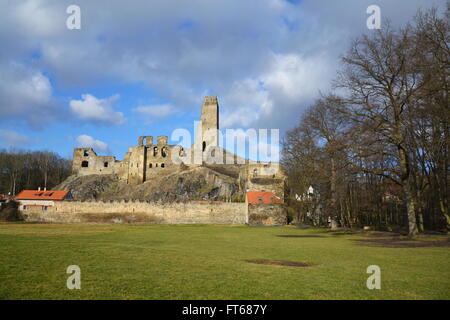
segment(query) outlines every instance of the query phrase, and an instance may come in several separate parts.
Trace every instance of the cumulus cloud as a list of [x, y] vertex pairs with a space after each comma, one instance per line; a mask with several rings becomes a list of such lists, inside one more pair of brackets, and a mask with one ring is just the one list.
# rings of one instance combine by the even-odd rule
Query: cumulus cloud
[[[20, 2], [4, 1], [0, 3], [0, 23], [1, 61], [27, 60], [32, 53], [37, 53], [32, 71], [23, 79], [33, 88], [32, 76], [37, 76], [37, 83], [45, 83], [45, 70], [55, 78], [60, 88], [89, 87], [107, 81], [111, 83], [143, 83], [159, 99], [174, 105], [198, 110], [203, 94], [215, 94], [219, 96], [224, 127], [238, 126], [287, 129], [297, 121], [303, 109], [317, 97], [319, 90], [326, 91], [339, 65], [339, 56], [344, 53], [352, 39], [364, 32], [370, 32], [366, 27], [366, 8], [374, 3], [380, 6], [383, 20], [390, 19], [394, 26], [402, 25], [411, 18], [419, 7], [428, 8], [433, 5], [442, 5], [443, 1], [435, 0], [344, 0], [340, 1], [318, 0], [252, 0], [178, 1], [172, 0], [150, 1], [79, 1], [82, 13], [82, 30], [68, 31], [65, 25], [67, 3], [63, 1], [39, 0], [25, 0]], [[95, 123], [120, 124], [125, 120], [121, 113], [112, 110], [109, 99], [93, 99], [72, 100], [79, 103], [76, 114], [82, 119]], [[51, 99], [51, 93], [44, 89], [38, 97]], [[0, 92], [0, 102], [11, 100], [14, 94], [3, 99]], [[88, 110], [86, 100], [99, 112]], [[44, 105], [32, 100], [26, 105]], [[102, 112], [109, 107], [111, 112]], [[168, 110], [160, 110], [160, 115]]]
[[172, 105], [168, 104], [162, 104], [160, 105], [140, 106], [133, 109], [134, 112], [140, 113], [140, 114], [148, 117], [149, 119], [154, 118], [164, 118], [174, 113], [175, 113], [175, 109]]
[[326, 59], [320, 56], [306, 58], [295, 54], [273, 54], [265, 71], [259, 77], [252, 79], [248, 78], [234, 82], [230, 88], [223, 96], [224, 104], [228, 107], [222, 117], [222, 127], [256, 126], [262, 128], [274, 128], [280, 125], [287, 115], [294, 114], [299, 105], [311, 102], [320, 91], [326, 91], [329, 87], [329, 82], [322, 80], [331, 78], [330, 72], [331, 68]]
[[38, 128], [45, 126], [57, 119], [61, 112], [56, 101], [52, 97], [53, 93], [53, 89], [49, 79], [41, 72], [32, 68], [16, 63], [0, 63], [0, 72], [1, 76], [0, 87], [0, 112], [2, 116], [0, 120], [13, 119], [26, 122], [32, 126]]
[[17, 132], [12, 130], [0, 129], [0, 146], [5, 147], [14, 147], [21, 148], [30, 144], [32, 140], [28, 138], [28, 137]]
[[76, 140], [78, 147], [88, 148], [89, 147], [94, 149], [94, 150], [106, 153], [110, 153], [110, 150], [108, 146], [105, 142], [98, 140], [95, 139], [91, 136], [83, 134], [77, 137]]
[[88, 122], [100, 124], [113, 125], [118, 125], [123, 124], [126, 120], [122, 112], [114, 111], [112, 106], [114, 102], [119, 98], [119, 95], [114, 95], [108, 98], [102, 99], [97, 98], [90, 94], [83, 94], [81, 100], [71, 100], [69, 104], [72, 111], [77, 117]]

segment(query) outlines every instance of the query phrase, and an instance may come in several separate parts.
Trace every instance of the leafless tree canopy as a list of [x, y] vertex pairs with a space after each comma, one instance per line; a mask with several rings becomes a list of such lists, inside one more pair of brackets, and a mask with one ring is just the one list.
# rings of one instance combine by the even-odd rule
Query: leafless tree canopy
[[27, 152], [19, 150], [0, 150], [0, 193], [14, 195], [24, 189], [37, 189], [38, 187], [50, 189], [60, 183], [70, 175], [71, 168], [71, 164], [70, 160], [62, 158], [56, 153], [45, 151], [41, 151]]
[[[419, 11], [414, 19], [403, 28], [396, 30], [386, 24], [379, 30], [356, 39], [342, 59], [342, 66], [334, 81], [334, 88], [343, 95], [327, 94], [310, 106], [301, 119], [297, 127], [288, 132], [284, 141], [283, 161], [290, 178], [292, 212], [296, 220], [311, 220], [318, 224], [331, 221], [331, 227], [362, 225], [371, 225], [380, 228], [406, 228], [411, 235], [426, 230], [448, 230], [450, 223], [448, 208], [448, 160], [450, 111], [449, 107], [450, 33], [450, 7], [447, 3], [446, 12], [440, 16], [436, 8], [425, 12]], [[316, 191], [312, 197], [297, 197], [305, 194], [310, 184]]]

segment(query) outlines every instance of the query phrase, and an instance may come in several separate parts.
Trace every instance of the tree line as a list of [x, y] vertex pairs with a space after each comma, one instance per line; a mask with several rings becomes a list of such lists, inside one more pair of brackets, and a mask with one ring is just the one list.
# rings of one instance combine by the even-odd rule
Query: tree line
[[[415, 17], [404, 27], [396, 29], [387, 24], [380, 29], [355, 39], [341, 61], [341, 65], [333, 83], [333, 92], [324, 94], [306, 110], [297, 126], [287, 132], [283, 142], [283, 163], [288, 175], [290, 191], [289, 201], [296, 220], [322, 224], [330, 223], [331, 227], [373, 226], [379, 229], [406, 228], [411, 235], [428, 230], [448, 230], [450, 226], [450, 217], [448, 209], [449, 145], [450, 110], [449, 105], [450, 45], [450, 6], [448, 2], [442, 14], [435, 8], [425, 11], [419, 10]], [[310, 186], [315, 190], [311, 195], [307, 191]]]
[[36, 190], [40, 187], [50, 189], [59, 184], [71, 174], [71, 161], [63, 158], [54, 152], [44, 151], [38, 151], [8, 150], [2, 149], [0, 153], [0, 193], [14, 195], [25, 189], [32, 189]]

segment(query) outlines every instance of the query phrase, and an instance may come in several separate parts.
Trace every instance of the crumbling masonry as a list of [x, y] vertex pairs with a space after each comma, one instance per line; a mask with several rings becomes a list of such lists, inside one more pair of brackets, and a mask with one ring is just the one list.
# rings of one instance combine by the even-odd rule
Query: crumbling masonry
[[[235, 159], [240, 158], [219, 147], [218, 131], [219, 127], [219, 108], [217, 96], [204, 97], [201, 113], [200, 124], [197, 129], [195, 140], [191, 149], [184, 149], [178, 145], [168, 145], [168, 136], [158, 136], [155, 142], [152, 136], [140, 136], [136, 146], [131, 146], [122, 161], [116, 160], [114, 156], [98, 156], [92, 148], [74, 148], [72, 171], [78, 175], [101, 174], [116, 174], [122, 180], [130, 184], [140, 184], [159, 175], [164, 175], [175, 172], [185, 166], [200, 166], [207, 157], [213, 156], [215, 152], [223, 152], [224, 158], [231, 155]], [[284, 176], [280, 169], [275, 174], [267, 171], [268, 163], [245, 160], [239, 164], [220, 164], [224, 166], [237, 165], [240, 169], [240, 181], [244, 180], [247, 190], [262, 190], [257, 179], [265, 179], [264, 189], [273, 192], [282, 199], [284, 199]], [[200, 164], [193, 162], [195, 150], [200, 150], [201, 158]], [[172, 156], [174, 152], [181, 161], [174, 162]], [[182, 160], [190, 154], [190, 163]], [[267, 183], [267, 179], [272, 179], [273, 183]]]

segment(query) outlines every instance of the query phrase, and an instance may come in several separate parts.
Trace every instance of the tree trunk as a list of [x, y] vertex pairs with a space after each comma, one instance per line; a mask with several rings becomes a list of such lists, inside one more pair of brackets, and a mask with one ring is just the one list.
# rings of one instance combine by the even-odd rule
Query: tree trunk
[[[402, 144], [404, 140], [404, 136], [401, 132], [401, 129], [397, 129], [396, 140], [400, 142], [397, 146], [399, 154], [400, 170], [401, 173], [400, 176], [406, 200], [407, 211], [408, 225], [408, 235], [413, 236], [417, 234], [417, 226], [415, 208], [415, 200], [413, 186], [411, 179], [411, 175], [410, 160], [409, 156], [406, 150]], [[399, 124], [396, 124], [397, 128], [401, 128]]]
[[331, 157], [331, 172], [330, 181], [331, 201], [331, 229], [334, 230], [338, 228], [337, 217], [337, 203], [336, 182], [336, 168], [335, 161], [333, 157]]
[[404, 190], [406, 198], [407, 211], [408, 225], [408, 235], [413, 236], [417, 234], [417, 227], [415, 209], [415, 203], [413, 195], [410, 189], [409, 182], [407, 182], [405, 187], [404, 185]]

